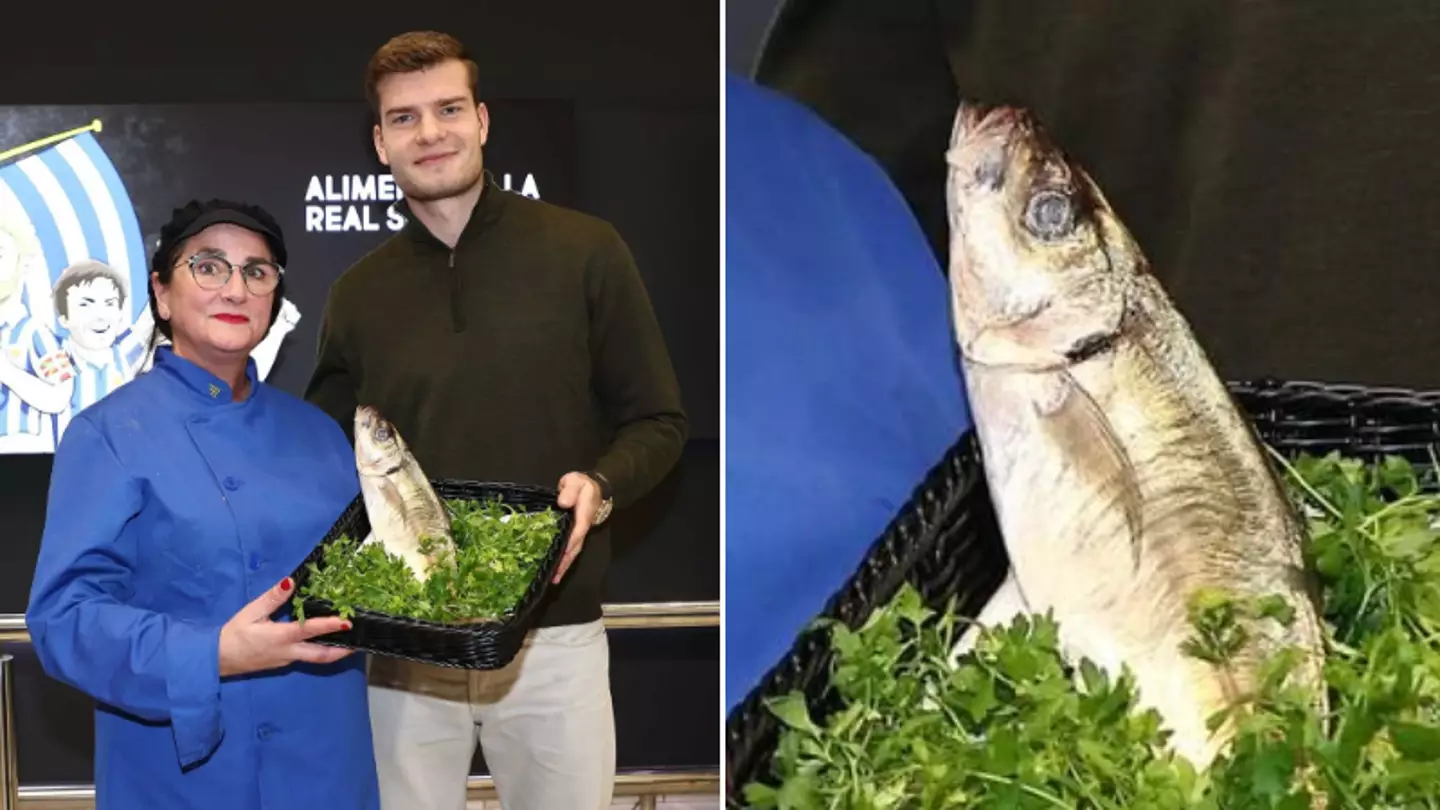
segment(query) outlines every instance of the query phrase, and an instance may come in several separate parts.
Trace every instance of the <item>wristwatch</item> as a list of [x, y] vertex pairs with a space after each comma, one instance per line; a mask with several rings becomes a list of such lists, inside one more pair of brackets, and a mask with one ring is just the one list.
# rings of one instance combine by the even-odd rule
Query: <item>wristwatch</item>
[[584, 473], [593, 480], [599, 488], [602, 500], [592, 520], [592, 525], [600, 525], [609, 517], [613, 509], [613, 497], [612, 488], [608, 480], [600, 473], [596, 471], [589, 471]]

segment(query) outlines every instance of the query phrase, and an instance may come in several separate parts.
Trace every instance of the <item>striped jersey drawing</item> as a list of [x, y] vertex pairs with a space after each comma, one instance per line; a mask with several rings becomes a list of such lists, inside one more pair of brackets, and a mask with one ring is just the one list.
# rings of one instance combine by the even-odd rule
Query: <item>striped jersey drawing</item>
[[73, 368], [75, 383], [68, 409], [57, 415], [57, 435], [62, 435], [70, 420], [75, 416], [133, 378], [145, 354], [147, 346], [139, 334], [133, 331], [128, 331], [104, 353], [103, 362], [97, 364], [92, 358], [93, 352], [76, 347], [71, 340], [64, 341], [63, 347]]
[[[5, 354], [3, 362], [33, 378], [39, 383], [52, 385], [68, 383], [74, 376], [69, 355], [62, 350], [55, 338], [36, 318], [25, 315], [11, 323], [0, 323], [0, 344]], [[23, 434], [54, 437], [54, 416], [36, 407], [21, 396], [20, 392], [0, 385], [0, 436], [12, 436]]]
[[[9, 257], [25, 268], [18, 289], [0, 303], [0, 312], [12, 313], [9, 319], [0, 314], [0, 343], [12, 365], [57, 388], [40, 390], [24, 378], [19, 390], [0, 384], [0, 433], [51, 434], [51, 451], [75, 413], [132, 379], [150, 333], [132, 328], [146, 306], [146, 257], [138, 220], [126, 188], [95, 135], [101, 124], [97, 122], [7, 152], [0, 143], [0, 235], [7, 233], [20, 243], [22, 255]], [[58, 312], [55, 286], [66, 270], [86, 263], [103, 265], [118, 288], [119, 303], [106, 304], [119, 322], [105, 332], [82, 335], [89, 342], [81, 351]]]

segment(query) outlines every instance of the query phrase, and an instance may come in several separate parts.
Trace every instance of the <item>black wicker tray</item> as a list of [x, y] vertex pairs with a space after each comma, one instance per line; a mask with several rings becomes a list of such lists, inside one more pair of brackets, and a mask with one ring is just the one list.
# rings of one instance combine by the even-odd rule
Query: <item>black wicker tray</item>
[[[537, 511], [548, 507], [560, 514], [556, 533], [537, 573], [515, 609], [503, 621], [456, 624], [438, 623], [356, 609], [350, 630], [317, 637], [314, 642], [455, 668], [488, 670], [502, 668], [516, 656], [534, 622], [537, 606], [547, 593], [573, 524], [573, 513], [556, 505], [556, 489], [508, 483], [487, 483], [449, 479], [435, 479], [430, 482], [442, 500], [484, 501], [497, 497], [505, 504], [522, 511]], [[325, 547], [345, 533], [359, 541], [371, 531], [362, 496], [357, 496], [292, 575], [297, 593], [308, 580], [311, 561], [322, 567]], [[337, 615], [337, 609], [327, 600], [308, 598], [303, 602], [306, 617]]]
[[[819, 615], [858, 628], [876, 607], [889, 601], [905, 581], [917, 588], [929, 606], [941, 610], [952, 598], [959, 613], [974, 617], [1003, 581], [1008, 564], [983, 475], [978, 445], [972, 432], [965, 432], [926, 476], [851, 576], [828, 601]], [[1231, 392], [1264, 441], [1285, 455], [1338, 453], [1370, 462], [1387, 455], [1400, 455], [1418, 464], [1430, 463], [1440, 451], [1440, 392], [1266, 379], [1228, 384]], [[762, 701], [797, 689], [803, 692], [813, 713], [822, 716], [839, 707], [827, 681], [831, 660], [825, 635], [808, 630], [728, 715], [726, 734], [726, 808], [743, 808], [743, 785], [753, 781], [768, 782], [780, 725]]]

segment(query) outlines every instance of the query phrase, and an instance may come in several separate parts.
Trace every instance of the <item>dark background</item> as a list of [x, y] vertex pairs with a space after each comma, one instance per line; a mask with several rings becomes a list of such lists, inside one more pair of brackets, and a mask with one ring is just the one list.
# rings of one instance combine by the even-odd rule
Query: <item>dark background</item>
[[726, 17], [725, 56], [727, 70], [745, 76], [750, 76], [773, 18], [782, 4], [782, 0], [727, 0], [725, 13]]
[[1440, 164], [1431, 157], [1440, 124], [1435, 79], [1440, 73], [1440, 4], [1419, 0], [1371, 6], [1340, 2], [1178, 0], [1160, 4], [1050, 0], [786, 0], [777, 25], [770, 21], [776, 0], [737, 0], [727, 4], [727, 62], [746, 73], [767, 29], [759, 82], [803, 103], [877, 160], [909, 203], [943, 267], [949, 258], [943, 158], [960, 100], [1024, 106], [1093, 179], [1145, 254], [1153, 271], [1222, 378], [1239, 381], [1273, 377], [1381, 387], [1440, 388], [1435, 357], [1440, 349], [1434, 302], [1440, 298], [1436, 204], [1440, 197]]
[[[186, 5], [182, 14], [168, 17], [163, 8], [137, 12], [101, 7], [82, 14], [63, 4], [7, 11], [7, 26], [35, 34], [10, 37], [0, 53], [0, 105], [203, 104], [363, 104], [362, 71], [371, 52], [395, 33], [420, 28], [444, 30], [461, 38], [480, 64], [482, 98], [496, 101], [495, 138], [504, 137], [503, 102], [564, 100], [573, 113], [574, 173], [569, 192], [573, 206], [613, 222], [636, 256], [674, 360], [691, 424], [691, 439], [679, 468], [648, 499], [615, 517], [608, 602], [719, 599], [719, 143], [719, 8], [699, 3], [431, 2], [418, 11], [387, 3], [385, 16], [363, 16], [352, 6], [304, 6], [263, 0], [239, 6]], [[719, 766], [719, 637], [709, 630], [621, 630], [611, 634], [619, 768]], [[46, 679], [23, 644], [6, 647], [18, 655], [15, 688], [21, 783], [91, 782], [91, 704], [86, 697]], [[50, 456], [0, 456], [0, 612], [22, 611], [43, 520]], [[334, 132], [313, 132], [302, 113], [243, 126], [269, 128], [263, 143], [278, 163], [290, 152], [315, 154], [355, 148], [354, 141], [334, 145]], [[308, 373], [318, 310], [313, 302], [301, 301], [303, 320], [283, 350], [272, 380], [291, 389]], [[218, 135], [232, 124], [223, 108], [214, 123]], [[304, 187], [278, 192], [303, 206]], [[355, 139], [368, 138], [360, 105]]]

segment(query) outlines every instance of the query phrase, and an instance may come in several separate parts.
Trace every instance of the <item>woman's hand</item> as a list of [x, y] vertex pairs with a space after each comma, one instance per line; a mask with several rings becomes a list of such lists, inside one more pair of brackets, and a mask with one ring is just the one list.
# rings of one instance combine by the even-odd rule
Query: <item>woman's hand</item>
[[281, 667], [296, 661], [320, 664], [336, 662], [355, 651], [350, 649], [330, 647], [309, 643], [306, 639], [350, 629], [350, 623], [341, 617], [325, 617], [309, 619], [302, 622], [274, 622], [269, 617], [291, 597], [292, 581], [287, 578], [240, 610], [222, 627], [219, 645], [220, 676], [225, 677]]

